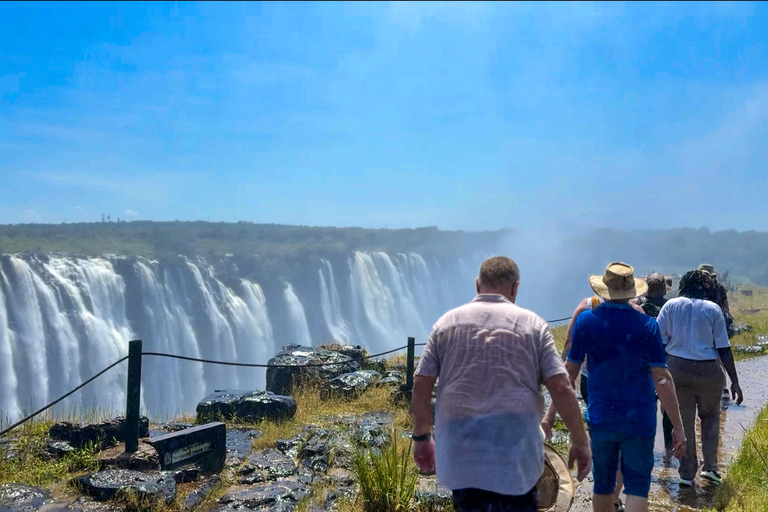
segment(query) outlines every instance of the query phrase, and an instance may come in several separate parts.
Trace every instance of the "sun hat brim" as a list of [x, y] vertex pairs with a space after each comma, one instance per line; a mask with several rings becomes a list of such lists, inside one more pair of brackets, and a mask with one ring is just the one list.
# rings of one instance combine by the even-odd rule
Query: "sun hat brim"
[[565, 461], [560, 454], [546, 443], [544, 447], [545, 461], [545, 470], [537, 486], [538, 500], [538, 510], [550, 512], [567, 512], [571, 508], [575, 495], [575, 486], [573, 478]]
[[589, 280], [590, 286], [597, 295], [607, 300], [625, 300], [639, 297], [646, 294], [648, 290], [648, 286], [644, 279], [634, 278], [634, 289], [622, 290], [609, 289], [607, 285], [603, 281], [603, 275], [590, 275]]

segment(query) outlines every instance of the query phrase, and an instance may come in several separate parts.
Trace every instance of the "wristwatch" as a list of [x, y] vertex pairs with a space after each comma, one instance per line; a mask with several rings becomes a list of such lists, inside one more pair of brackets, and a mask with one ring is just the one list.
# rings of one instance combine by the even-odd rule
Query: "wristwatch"
[[416, 442], [420, 442], [427, 441], [432, 438], [431, 437], [431, 432], [430, 434], [429, 432], [421, 435], [411, 435], [411, 439]]

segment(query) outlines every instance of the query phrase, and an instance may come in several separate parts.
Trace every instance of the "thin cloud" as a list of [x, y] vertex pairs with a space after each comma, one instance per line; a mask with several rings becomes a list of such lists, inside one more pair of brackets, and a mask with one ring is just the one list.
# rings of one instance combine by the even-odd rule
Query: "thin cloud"
[[85, 208], [81, 206], [75, 206], [74, 209], [78, 211], [85, 211]]
[[132, 210], [129, 209], [124, 211], [126, 215], [134, 217], [139, 215], [139, 212]]

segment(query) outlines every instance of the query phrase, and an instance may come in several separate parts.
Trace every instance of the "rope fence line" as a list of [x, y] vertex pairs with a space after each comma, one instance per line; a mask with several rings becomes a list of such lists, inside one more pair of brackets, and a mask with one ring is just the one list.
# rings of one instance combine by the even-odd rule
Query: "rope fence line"
[[65, 394], [47, 405], [22, 419], [10, 426], [0, 432], [0, 438], [8, 432], [49, 409], [95, 380], [99, 377], [119, 364], [127, 360], [129, 356], [125, 356], [107, 367]]
[[[156, 352], [141, 352], [141, 356], [149, 356], [169, 358], [201, 363], [240, 367], [271, 368], [304, 368], [333, 366], [361, 360], [368, 360], [402, 351], [408, 349], [408, 356], [412, 358], [412, 351], [414, 347], [427, 345], [424, 343], [414, 343], [409, 339], [410, 344], [387, 351], [365, 356], [359, 359], [350, 358], [350, 361], [342, 361], [322, 363], [283, 365], [252, 363], [245, 363], [213, 360]], [[130, 356], [126, 356], [111, 364], [79, 385], [55, 400], [6, 428], [0, 431], [0, 439], [9, 432], [56, 405], [95, 380], [119, 364], [129, 359]], [[548, 323], [555, 323], [572, 319], [568, 317], [548, 321]], [[133, 344], [141, 340], [129, 342]]]

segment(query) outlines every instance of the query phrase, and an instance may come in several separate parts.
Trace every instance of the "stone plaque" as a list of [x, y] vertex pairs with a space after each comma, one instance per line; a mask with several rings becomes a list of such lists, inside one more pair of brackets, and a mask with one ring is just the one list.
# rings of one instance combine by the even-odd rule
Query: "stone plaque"
[[192, 464], [197, 464], [203, 473], [211, 473], [218, 472], [222, 469], [226, 456], [226, 427], [224, 423], [214, 422], [151, 438], [148, 442], [157, 450], [162, 470], [171, 470]]

